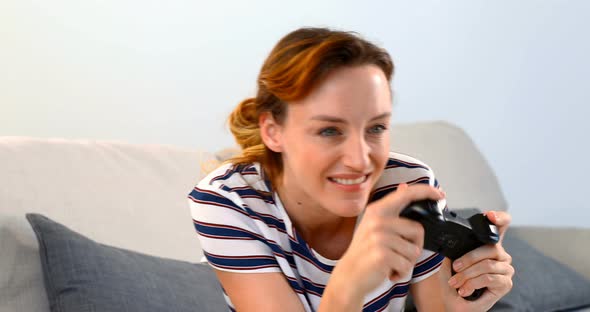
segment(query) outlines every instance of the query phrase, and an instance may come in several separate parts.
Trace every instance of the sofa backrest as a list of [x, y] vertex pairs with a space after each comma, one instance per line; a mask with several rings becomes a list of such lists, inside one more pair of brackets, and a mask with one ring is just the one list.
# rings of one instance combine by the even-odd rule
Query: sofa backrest
[[202, 176], [201, 166], [213, 160], [212, 154], [203, 151], [161, 145], [139, 145], [100, 141], [26, 138], [18, 137], [0, 138], [0, 220], [0, 229], [10, 222], [25, 223], [24, 215], [27, 211], [41, 213], [98, 242], [155, 255], [190, 261], [198, 261], [202, 255], [199, 243], [194, 231], [187, 202], [187, 195]]

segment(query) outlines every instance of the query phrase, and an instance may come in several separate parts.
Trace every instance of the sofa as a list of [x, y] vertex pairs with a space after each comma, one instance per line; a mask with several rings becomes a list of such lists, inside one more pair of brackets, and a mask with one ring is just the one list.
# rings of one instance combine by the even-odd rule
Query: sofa
[[[21, 137], [0, 137], [0, 312], [67, 311], [227, 311], [220, 286], [210, 268], [201, 262], [203, 254], [190, 217], [186, 196], [201, 177], [231, 154], [221, 146], [218, 152], [163, 145], [142, 145], [111, 141]], [[516, 271], [513, 290], [491, 310], [497, 311], [590, 311], [590, 228], [563, 228], [536, 226], [511, 226], [503, 243], [512, 256]], [[446, 191], [449, 207], [467, 216], [473, 207], [485, 210], [508, 210], [508, 205], [492, 169], [467, 134], [457, 126], [441, 121], [399, 124], [392, 128], [392, 149], [417, 157], [430, 165]]]

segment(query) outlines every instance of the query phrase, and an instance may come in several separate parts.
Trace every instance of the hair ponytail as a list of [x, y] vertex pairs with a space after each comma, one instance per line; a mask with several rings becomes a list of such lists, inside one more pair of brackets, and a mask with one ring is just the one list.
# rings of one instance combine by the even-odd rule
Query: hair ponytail
[[236, 141], [241, 148], [244, 149], [261, 144], [263, 144], [262, 140], [260, 136], [260, 131], [258, 123], [258, 110], [256, 106], [256, 98], [249, 98], [238, 104], [238, 105], [229, 116], [228, 121], [229, 127]]
[[230, 158], [228, 162], [236, 164], [252, 163], [256, 162], [263, 163], [267, 163], [267, 156], [271, 151], [264, 144], [261, 137], [259, 123], [258, 124], [259, 114], [256, 98], [249, 98], [241, 102], [237, 106], [230, 115], [228, 119], [229, 128], [238, 144], [242, 149], [241, 153]]

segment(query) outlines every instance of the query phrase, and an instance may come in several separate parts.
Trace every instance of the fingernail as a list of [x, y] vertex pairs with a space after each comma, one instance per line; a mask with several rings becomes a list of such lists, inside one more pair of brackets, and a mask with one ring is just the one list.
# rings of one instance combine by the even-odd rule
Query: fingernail
[[450, 287], [454, 287], [456, 286], [458, 281], [457, 280], [456, 278], [452, 277], [453, 278], [449, 279], [448, 283]]
[[459, 295], [463, 296], [465, 294], [465, 290], [462, 288], [458, 290]]
[[459, 271], [463, 266], [463, 262], [459, 260], [458, 260], [453, 263], [453, 268], [454, 266], [455, 271]]

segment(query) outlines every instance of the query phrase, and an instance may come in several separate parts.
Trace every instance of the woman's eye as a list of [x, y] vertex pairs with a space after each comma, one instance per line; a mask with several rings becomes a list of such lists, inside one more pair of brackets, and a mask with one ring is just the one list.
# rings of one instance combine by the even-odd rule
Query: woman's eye
[[374, 126], [369, 129], [369, 133], [374, 134], [378, 134], [382, 133], [387, 130], [387, 127], [385, 125], [379, 124]]
[[325, 128], [320, 130], [319, 133], [320, 136], [327, 136], [325, 137], [334, 136], [340, 134], [340, 133], [336, 128], [330, 127], [329, 128]]

